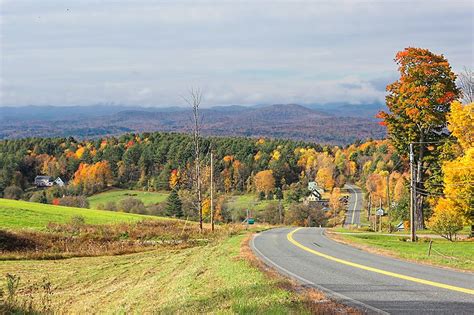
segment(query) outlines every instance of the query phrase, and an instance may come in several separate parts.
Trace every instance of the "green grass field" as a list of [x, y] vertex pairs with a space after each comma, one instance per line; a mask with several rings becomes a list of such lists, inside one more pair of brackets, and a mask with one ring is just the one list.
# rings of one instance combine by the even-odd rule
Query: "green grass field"
[[[39, 283], [44, 276], [52, 283], [51, 309], [59, 313], [215, 313], [274, 314], [306, 314], [310, 313], [302, 297], [293, 292], [281, 288], [280, 280], [267, 277], [240, 255], [241, 244], [246, 234], [241, 234], [226, 239], [217, 244], [178, 250], [160, 250], [120, 256], [108, 256], [49, 261], [0, 261], [0, 288], [5, 289], [5, 274], [10, 273], [20, 276], [20, 291], [25, 289], [26, 282]], [[36, 301], [40, 301], [41, 292], [35, 292], [32, 297]], [[19, 295], [20, 300], [27, 297]]]
[[228, 203], [229, 208], [235, 210], [244, 210], [249, 209], [255, 211], [260, 211], [264, 210], [266, 206], [272, 203], [277, 203], [277, 200], [259, 200], [257, 195], [253, 194], [246, 194], [242, 195], [237, 195], [231, 197]]
[[134, 190], [128, 190], [115, 189], [101, 193], [88, 197], [89, 204], [91, 209], [97, 209], [97, 205], [101, 203], [104, 204], [111, 201], [116, 202], [129, 197], [133, 197], [141, 200], [145, 205], [154, 204], [158, 203], [165, 202], [169, 194], [168, 192], [150, 192]]
[[62, 223], [69, 222], [73, 216], [80, 216], [84, 217], [87, 224], [103, 224], [139, 221], [146, 218], [153, 219], [157, 219], [157, 217], [107, 211], [68, 207], [22, 201], [11, 200], [7, 199], [0, 199], [0, 229], [17, 229], [26, 228], [38, 230], [44, 230], [49, 222]]
[[433, 239], [431, 255], [428, 257], [428, 252], [429, 242], [421, 240], [415, 243], [401, 241], [402, 236], [387, 236], [374, 234], [369, 235], [365, 234], [340, 234], [336, 236], [351, 243], [367, 246], [376, 250], [381, 250], [382, 253], [388, 253], [400, 258], [442, 266], [446, 266], [466, 270], [474, 271], [474, 241], [461, 241], [453, 242], [443, 239]]

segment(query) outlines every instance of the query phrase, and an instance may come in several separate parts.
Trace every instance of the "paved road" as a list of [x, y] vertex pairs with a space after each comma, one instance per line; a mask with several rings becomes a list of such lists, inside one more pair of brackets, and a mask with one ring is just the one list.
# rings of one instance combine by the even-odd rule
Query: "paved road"
[[325, 292], [330, 296], [344, 303], [361, 309], [368, 313], [397, 314], [474, 314], [474, 273], [457, 272], [440, 268], [426, 266], [368, 253], [347, 245], [341, 244], [327, 238], [322, 228], [278, 228], [259, 233], [252, 241], [252, 249], [264, 262], [274, 267], [282, 273]]
[[360, 217], [363, 205], [363, 194], [360, 188], [354, 185], [347, 184], [345, 186], [350, 193], [350, 196], [348, 204], [348, 210], [346, 214], [346, 219], [344, 225], [360, 225]]

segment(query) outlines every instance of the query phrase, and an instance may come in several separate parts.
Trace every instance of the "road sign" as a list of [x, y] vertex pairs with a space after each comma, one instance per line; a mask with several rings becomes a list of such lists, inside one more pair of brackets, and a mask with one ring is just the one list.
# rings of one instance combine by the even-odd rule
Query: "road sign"
[[254, 224], [255, 222], [254, 218], [249, 218], [248, 220], [248, 224]]
[[383, 216], [384, 214], [384, 209], [382, 208], [380, 208], [376, 210], [376, 215], [379, 216]]

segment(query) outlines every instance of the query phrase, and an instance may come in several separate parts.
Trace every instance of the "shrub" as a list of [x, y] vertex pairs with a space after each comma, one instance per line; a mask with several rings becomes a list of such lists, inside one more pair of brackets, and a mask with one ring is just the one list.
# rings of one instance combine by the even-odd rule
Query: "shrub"
[[34, 202], [46, 204], [47, 203], [47, 199], [46, 195], [44, 191], [38, 191], [34, 193], [33, 193], [29, 200], [30, 202]]
[[447, 239], [453, 242], [453, 238], [455, 239], [457, 232], [463, 229], [463, 224], [462, 217], [455, 209], [452, 205], [452, 201], [448, 199], [441, 198], [435, 208], [434, 213], [430, 219], [428, 223], [428, 227], [429, 227], [438, 234]]
[[113, 211], [117, 211], [117, 203], [113, 201], [109, 201], [105, 203], [104, 208], [106, 210]]
[[19, 200], [21, 197], [23, 193], [23, 191], [20, 187], [12, 185], [5, 188], [4, 193], [4, 198], [9, 199]]
[[[279, 208], [278, 204], [272, 203], [267, 205], [260, 215], [260, 219], [271, 224], [277, 224], [281, 223], [280, 220]], [[283, 214], [283, 208], [282, 210], [282, 216]]]
[[286, 211], [285, 216], [285, 223], [304, 226], [314, 226], [325, 225], [327, 221], [325, 217], [325, 214], [320, 205], [300, 204], [296, 204]]
[[59, 199], [59, 205], [64, 206], [72, 207], [87, 208], [89, 207], [89, 203], [86, 197], [84, 196], [66, 196], [64, 197]]
[[149, 215], [160, 216], [165, 216], [167, 215], [166, 210], [166, 206], [163, 204], [152, 204], [154, 205], [147, 206], [147, 212]]
[[142, 201], [139, 199], [131, 197], [129, 197], [119, 201], [117, 208], [121, 211], [131, 213], [144, 214], [146, 213], [146, 209]]

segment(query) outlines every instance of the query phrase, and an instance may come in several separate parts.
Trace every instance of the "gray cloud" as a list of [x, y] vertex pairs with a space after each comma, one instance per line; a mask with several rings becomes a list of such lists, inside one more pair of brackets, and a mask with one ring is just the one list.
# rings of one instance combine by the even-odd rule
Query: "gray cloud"
[[424, 47], [446, 55], [456, 71], [473, 64], [472, 38], [473, 4], [469, 1], [221, 1], [72, 1], [56, 0], [32, 1], [11, 0], [1, 2], [1, 105], [51, 104], [60, 105], [106, 103], [137, 104], [162, 106], [183, 104], [180, 96], [191, 86], [202, 86], [206, 92], [206, 105], [225, 104], [347, 102], [357, 103], [383, 100], [385, 85], [398, 77], [393, 59], [395, 52], [409, 46]]

